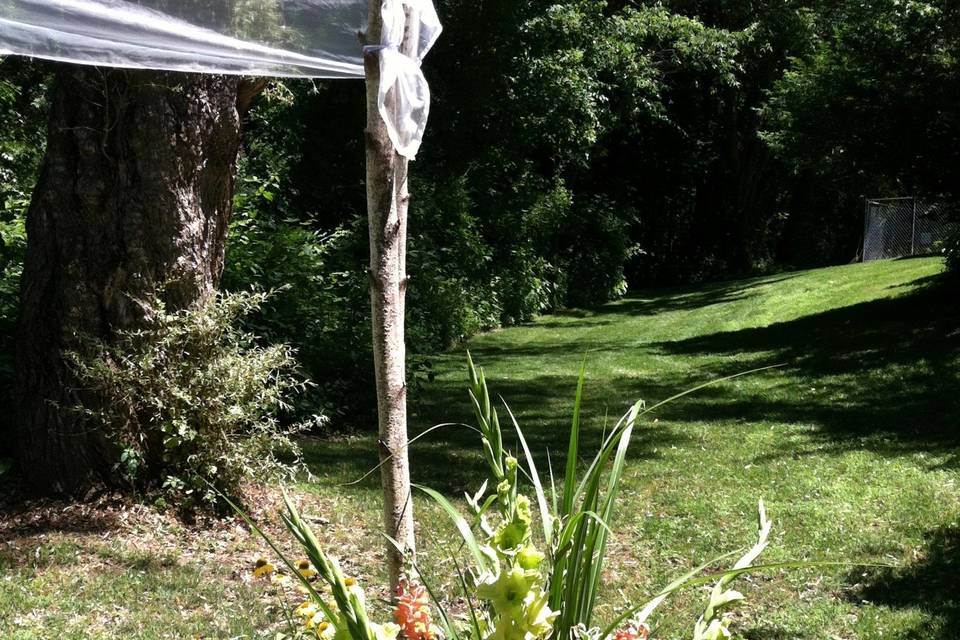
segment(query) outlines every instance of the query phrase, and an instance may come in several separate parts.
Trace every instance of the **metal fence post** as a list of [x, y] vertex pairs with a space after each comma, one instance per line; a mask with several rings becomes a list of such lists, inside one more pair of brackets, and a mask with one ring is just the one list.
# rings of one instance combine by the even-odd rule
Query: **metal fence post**
[[916, 197], [912, 197], [912, 218], [911, 241], [911, 256], [915, 256], [916, 236], [917, 208], [917, 201]]

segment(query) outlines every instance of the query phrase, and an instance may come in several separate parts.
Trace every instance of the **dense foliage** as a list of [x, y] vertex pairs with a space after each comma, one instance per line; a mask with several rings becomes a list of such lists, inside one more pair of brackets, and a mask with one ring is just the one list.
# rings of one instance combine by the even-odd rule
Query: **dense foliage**
[[[792, 62], [785, 75], [777, 82], [766, 106], [765, 139], [797, 178], [790, 196], [808, 209], [804, 231], [808, 244], [837, 255], [844, 238], [856, 241], [863, 221], [859, 213], [863, 196], [923, 194], [956, 203], [960, 181], [960, 129], [957, 122], [957, 97], [960, 93], [960, 6], [949, 0], [917, 1], [884, 0], [870, 3], [851, 2], [825, 3], [814, 18], [817, 34], [809, 54]], [[855, 243], [846, 252], [852, 256]]]
[[[0, 139], [0, 405], [12, 406], [10, 394], [14, 372], [14, 331], [19, 299], [19, 285], [26, 245], [25, 214], [45, 146], [45, 129], [46, 89], [49, 73], [45, 65], [32, 64], [20, 59], [6, 59], [0, 67], [0, 130], [4, 132]], [[4, 431], [4, 421], [10, 413], [5, 412], [0, 418], [0, 431]], [[1, 453], [6, 443], [0, 443]]]
[[954, 224], [949, 233], [943, 250], [946, 260], [946, 266], [948, 270], [955, 278], [960, 276], [960, 224]]
[[283, 426], [279, 417], [291, 408], [292, 396], [304, 389], [307, 383], [297, 377], [295, 355], [286, 344], [258, 346], [253, 336], [237, 330], [237, 320], [259, 309], [267, 297], [264, 293], [237, 293], [220, 296], [187, 310], [170, 312], [158, 298], [140, 301], [148, 320], [144, 328], [120, 332], [114, 342], [90, 341], [83, 350], [69, 353], [67, 357], [83, 388], [94, 392], [101, 400], [96, 407], [75, 407], [88, 415], [107, 437], [107, 445], [118, 451], [114, 473], [135, 488], [160, 489], [182, 509], [212, 506], [218, 502], [216, 491], [233, 493], [242, 479], [282, 474], [295, 468], [300, 451], [290, 436], [307, 425]]
[[[960, 9], [948, 0], [806, 2], [799, 0], [662, 1], [562, 0], [549, 4], [528, 0], [438, 1], [445, 32], [425, 67], [435, 97], [428, 134], [414, 171], [409, 253], [408, 342], [415, 354], [446, 347], [484, 328], [520, 322], [553, 309], [600, 304], [632, 287], [720, 278], [748, 273], [848, 262], [858, 255], [864, 196], [914, 195], [955, 202], [960, 162], [960, 122], [956, 117], [960, 78]], [[361, 83], [275, 83], [249, 114], [224, 282], [229, 290], [287, 287], [248, 323], [261, 337], [294, 345], [305, 368], [318, 385], [301, 410], [362, 422], [372, 411], [363, 161]], [[41, 151], [46, 66], [8, 59], [1, 64], [0, 119], [8, 133], [1, 145], [0, 320], [4, 325], [0, 376], [9, 375], [12, 327], [23, 240], [22, 213]], [[416, 355], [410, 359], [414, 380], [431, 375], [429, 363]]]

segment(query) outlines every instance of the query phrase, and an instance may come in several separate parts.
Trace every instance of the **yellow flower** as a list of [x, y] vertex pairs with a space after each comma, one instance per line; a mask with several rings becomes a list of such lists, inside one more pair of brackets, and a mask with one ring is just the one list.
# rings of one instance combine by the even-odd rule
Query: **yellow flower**
[[258, 558], [255, 564], [253, 571], [254, 577], [260, 577], [272, 574], [276, 568], [264, 558]]
[[721, 640], [731, 637], [731, 633], [727, 627], [728, 621], [727, 617], [722, 619], [713, 619], [704, 633], [703, 638], [706, 640]]
[[290, 577], [282, 574], [274, 574], [270, 576], [271, 584], [278, 586], [283, 586], [287, 585], [290, 581]]
[[519, 565], [524, 569], [529, 570], [535, 570], [546, 556], [531, 545], [525, 545], [517, 554], [517, 560]]
[[365, 602], [365, 596], [362, 588], [354, 577], [344, 577], [344, 583], [350, 596], [352, 596], [359, 604], [359, 606], [364, 606]]
[[297, 564], [297, 569], [301, 576], [307, 579], [309, 579], [316, 575], [317, 573], [312, 567], [308, 560], [302, 560]]
[[502, 571], [496, 577], [488, 573], [477, 587], [476, 593], [479, 598], [492, 601], [495, 610], [500, 615], [513, 618], [522, 615], [524, 600], [531, 588], [534, 578], [517, 566], [507, 571]]
[[551, 610], [547, 604], [548, 597], [546, 593], [541, 590], [537, 593], [533, 592], [529, 593], [524, 602], [524, 616], [522, 623], [526, 631], [534, 637], [539, 638], [547, 638], [552, 631], [552, 623], [559, 613]]
[[305, 620], [305, 626], [309, 629], [317, 628], [320, 624], [329, 624], [324, 620], [324, 616], [322, 611], [318, 611]]
[[331, 640], [335, 637], [336, 631], [335, 627], [327, 621], [322, 621], [314, 629], [317, 636], [322, 640]]
[[302, 617], [311, 618], [318, 612], [318, 608], [316, 604], [310, 601], [305, 601], [298, 606], [295, 610], [295, 614]]

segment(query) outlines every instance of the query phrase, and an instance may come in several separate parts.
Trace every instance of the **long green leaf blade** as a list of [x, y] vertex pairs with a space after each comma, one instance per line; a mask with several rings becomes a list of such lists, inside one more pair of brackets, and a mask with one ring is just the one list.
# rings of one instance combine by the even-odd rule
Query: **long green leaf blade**
[[553, 517], [550, 511], [545, 494], [541, 482], [536, 465], [525, 438], [520, 428], [514, 415], [508, 405], [504, 401], [504, 405], [510, 417], [525, 455], [528, 465], [530, 478], [534, 487], [541, 517], [543, 531], [546, 544], [549, 548], [552, 544]]
[[458, 530], [465, 543], [473, 556], [480, 570], [486, 570], [487, 566], [487, 561], [477, 542], [468, 522], [452, 504], [443, 496], [438, 492], [428, 487], [416, 484], [412, 484], [412, 486], [425, 493], [433, 499], [448, 515]]
[[560, 515], [561, 519], [568, 516], [572, 513], [574, 498], [574, 488], [576, 484], [576, 468], [579, 443], [580, 417], [583, 389], [585, 378], [585, 358], [581, 365], [574, 402], [573, 414], [569, 439], [562, 498]]

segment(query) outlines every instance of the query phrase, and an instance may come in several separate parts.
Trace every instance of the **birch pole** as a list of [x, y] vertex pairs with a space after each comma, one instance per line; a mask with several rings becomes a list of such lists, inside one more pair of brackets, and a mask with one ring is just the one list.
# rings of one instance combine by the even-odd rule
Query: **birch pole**
[[[366, 162], [366, 183], [370, 250], [370, 284], [373, 348], [378, 404], [379, 438], [378, 442], [383, 496], [383, 515], [386, 534], [405, 547], [407, 554], [414, 554], [415, 546], [407, 440], [407, 424], [405, 368], [405, 341], [406, 243], [409, 196], [407, 182], [408, 160], [395, 152], [378, 109], [379, 53], [371, 52], [364, 55], [366, 83], [367, 120], [365, 134]], [[380, 44], [382, 27], [381, 0], [369, 0], [366, 43]], [[387, 541], [386, 550], [391, 590], [395, 594], [405, 556]], [[408, 33], [412, 22], [408, 13], [406, 24]], [[410, 46], [410, 38], [404, 37], [404, 48]]]

